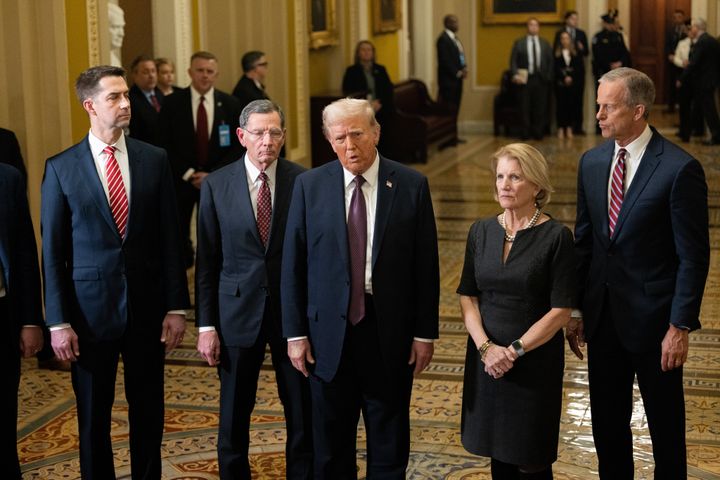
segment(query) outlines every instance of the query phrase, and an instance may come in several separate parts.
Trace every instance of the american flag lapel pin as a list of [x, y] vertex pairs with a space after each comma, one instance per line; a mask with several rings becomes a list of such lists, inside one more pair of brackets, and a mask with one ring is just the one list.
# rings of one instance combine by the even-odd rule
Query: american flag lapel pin
[[386, 187], [388, 188], [392, 188], [393, 186], [392, 182], [389, 180], [387, 180], [386, 183]]

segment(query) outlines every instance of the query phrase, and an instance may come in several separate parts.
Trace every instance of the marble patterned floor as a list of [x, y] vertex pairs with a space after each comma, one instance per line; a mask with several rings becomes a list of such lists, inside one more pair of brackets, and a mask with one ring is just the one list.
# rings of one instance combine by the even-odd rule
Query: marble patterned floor
[[[468, 228], [475, 219], [495, 213], [500, 209], [491, 197], [492, 180], [488, 168], [490, 154], [511, 139], [466, 134], [467, 144], [433, 153], [428, 164], [416, 167], [429, 177], [438, 224], [441, 265], [441, 331], [432, 365], [414, 383], [411, 410], [411, 458], [406, 478], [462, 480], [489, 478], [489, 459], [468, 454], [460, 444], [459, 429], [463, 367], [466, 339], [455, 292], [458, 282]], [[691, 334], [691, 349], [685, 372], [689, 479], [720, 479], [720, 229], [720, 148], [702, 146], [694, 141], [687, 148], [703, 163], [710, 188], [711, 266], [702, 309], [703, 330]], [[181, 346], [169, 356], [166, 372], [166, 417], [163, 451], [163, 479], [218, 479], [216, 453], [219, 384], [215, 370], [203, 365], [194, 349], [194, 327]], [[35, 361], [23, 361], [23, 375], [19, 395], [18, 447], [25, 479], [79, 479], [77, 426], [69, 373], [36, 369]], [[591, 431], [586, 362], [578, 360], [567, 352], [558, 462], [554, 465], [555, 479], [597, 479]], [[255, 479], [284, 479], [284, 423], [268, 357], [262, 371], [251, 433], [251, 463]], [[582, 153], [602, 140], [592, 135], [563, 141], [552, 138], [534, 144], [548, 157], [555, 191], [547, 212], [572, 228], [574, 220], [577, 161]], [[118, 478], [129, 478], [127, 408], [119, 375], [112, 430]], [[635, 438], [636, 479], [652, 479], [653, 466], [650, 441], [640, 396], [636, 388], [633, 427]], [[364, 472], [364, 432], [359, 429], [359, 471]], [[657, 123], [669, 124], [660, 130], [672, 139], [672, 121], [661, 117]]]

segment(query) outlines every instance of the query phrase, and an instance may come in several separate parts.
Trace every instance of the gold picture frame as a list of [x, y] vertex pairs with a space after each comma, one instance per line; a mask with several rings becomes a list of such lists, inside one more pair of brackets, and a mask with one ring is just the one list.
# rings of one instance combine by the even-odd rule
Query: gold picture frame
[[402, 24], [402, 9], [401, 11], [402, 0], [373, 0], [372, 6], [373, 20], [373, 33], [378, 34], [394, 32], [400, 29]]
[[541, 24], [563, 23], [567, 6], [565, 0], [515, 0], [511, 1], [503, 0], [481, 0], [483, 8], [482, 11], [482, 24], [525, 24], [530, 17], [537, 18]]
[[317, 49], [339, 44], [339, 37], [336, 22], [336, 0], [308, 0], [308, 13], [309, 45], [311, 49]]

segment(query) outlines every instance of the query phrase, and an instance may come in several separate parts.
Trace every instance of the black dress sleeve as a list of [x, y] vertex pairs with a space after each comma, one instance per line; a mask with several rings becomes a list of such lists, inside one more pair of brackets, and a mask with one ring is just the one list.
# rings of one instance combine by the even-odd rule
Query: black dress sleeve
[[551, 308], [572, 308], [576, 307], [576, 293], [577, 285], [573, 236], [569, 229], [562, 226], [557, 237], [553, 254], [551, 261]]
[[476, 245], [478, 236], [477, 232], [480, 227], [479, 221], [472, 225], [469, 231], [466, 246], [464, 264], [458, 287], [456, 293], [467, 296], [478, 296], [479, 294], [475, 277], [475, 267]]

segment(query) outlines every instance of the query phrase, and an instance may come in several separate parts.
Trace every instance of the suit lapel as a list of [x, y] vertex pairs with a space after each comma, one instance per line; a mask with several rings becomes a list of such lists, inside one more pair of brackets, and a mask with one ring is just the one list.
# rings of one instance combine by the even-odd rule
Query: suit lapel
[[395, 180], [395, 171], [383, 157], [379, 157], [380, 162], [378, 174], [377, 199], [375, 213], [375, 226], [373, 235], [372, 266], [374, 268], [383, 239], [398, 186]]
[[117, 227], [113, 218], [107, 198], [98, 174], [90, 148], [88, 138], [86, 137], [77, 148], [75, 152], [77, 158], [78, 170], [80, 176], [84, 178], [83, 184], [94, 201], [101, 215], [112, 230], [119, 236], [117, 232]]
[[328, 218], [334, 222], [333, 228], [336, 234], [336, 238], [338, 242], [338, 248], [342, 258], [343, 264], [350, 268], [349, 257], [349, 249], [347, 231], [347, 224], [345, 208], [345, 190], [343, 169], [339, 161], [335, 160], [328, 169], [327, 173], [331, 178], [328, 184], [331, 187], [324, 190], [327, 192], [328, 200], [324, 203], [330, 211]]
[[[244, 156], [234, 163], [230, 189], [233, 193], [234, 198], [230, 205], [235, 205], [240, 213], [239, 218], [244, 219], [247, 223], [247, 228], [252, 234], [259, 248], [264, 251], [265, 249], [262, 243], [257, 227], [257, 223], [250, 196], [248, 185], [247, 173], [245, 167]], [[243, 238], [239, 235], [238, 238]]]
[[610, 173], [610, 169], [613, 158], [614, 146], [614, 142], [606, 142], [598, 148], [598, 154], [592, 158], [588, 158], [588, 166], [583, 175], [589, 180], [585, 182], [587, 205], [594, 223], [598, 225], [601, 232], [603, 232], [602, 238], [609, 241], [608, 198], [608, 193], [607, 191]]
[[140, 217], [142, 216], [142, 208], [134, 209], [136, 202], [138, 206], [144, 203], [142, 197], [144, 177], [142, 158], [142, 151], [135, 148], [132, 142], [126, 136], [126, 146], [128, 150], [128, 156], [130, 180], [130, 192], [128, 206], [128, 220], [126, 236], [127, 239], [135, 230], [135, 225], [142, 225], [143, 223]]
[[626, 193], [619, 214], [613, 239], [617, 238], [618, 234], [634, 205], [645, 188], [660, 162], [659, 156], [662, 154], [662, 137], [654, 130], [653, 135], [641, 160], [640, 164]]
[[287, 211], [287, 203], [289, 202], [290, 190], [290, 180], [285, 163], [278, 158], [276, 171], [275, 186], [275, 197], [273, 203], [270, 234], [268, 241], [268, 246], [274, 243], [274, 239], [277, 234], [278, 225], [282, 223], [282, 213]]
[[[8, 285], [8, 279], [10, 267], [9, 262], [9, 258], [10, 252], [8, 251], [10, 243], [8, 236], [9, 218], [10, 212], [8, 207], [13, 204], [10, 201], [15, 199], [11, 197], [8, 183], [4, 175], [0, 175], [0, 198], [2, 198], [2, 205], [0, 205], [0, 209], [5, 210], [0, 215], [0, 263], [3, 269], [5, 277], [3, 279], [7, 289]], [[7, 221], [3, 221], [3, 217], [6, 217]]]

